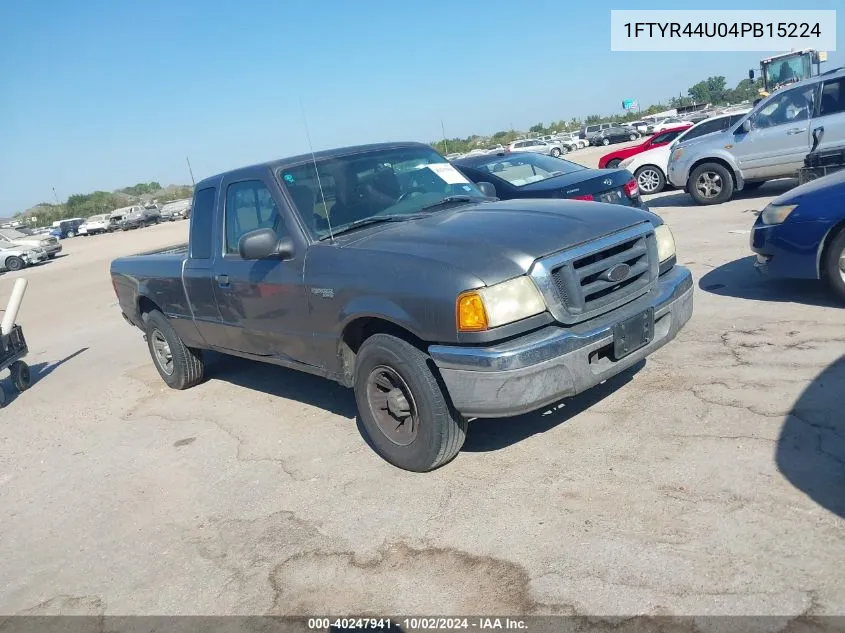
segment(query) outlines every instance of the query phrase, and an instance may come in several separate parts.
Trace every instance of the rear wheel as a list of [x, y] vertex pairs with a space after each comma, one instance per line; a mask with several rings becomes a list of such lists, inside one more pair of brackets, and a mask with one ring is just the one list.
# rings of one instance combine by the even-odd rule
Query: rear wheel
[[605, 138], [601, 140], [602, 145], [606, 146], [610, 144], [610, 140], [607, 138]]
[[26, 265], [23, 259], [16, 256], [12, 256], [5, 259], [5, 267], [10, 271], [18, 271], [23, 269]]
[[374, 450], [385, 460], [402, 469], [418, 472], [430, 471], [450, 461], [459, 451], [464, 442], [467, 428], [467, 420], [453, 409], [431, 368], [429, 356], [405, 340], [386, 334], [376, 334], [367, 339], [358, 351], [356, 358], [354, 390], [362, 429]]
[[551, 156], [555, 157], [559, 157], [561, 154], [561, 149], [554, 147], [556, 148], [552, 148], [551, 152]]
[[201, 350], [191, 348], [185, 345], [165, 316], [159, 310], [153, 310], [145, 315], [146, 329], [146, 338], [151, 356], [160, 375], [167, 385], [174, 389], [183, 390], [194, 386], [202, 381], [204, 372], [204, 366]]
[[733, 194], [734, 186], [732, 175], [724, 166], [718, 163], [704, 163], [693, 170], [690, 179], [689, 192], [698, 204], [705, 205], [718, 204], [730, 200]]
[[620, 164], [621, 160], [619, 159], [612, 159], [606, 164], [606, 168], [616, 168]]
[[1, 384], [0, 386], [0, 408], [4, 407], [6, 403], [6, 394]]
[[76, 234], [75, 233], [72, 229], [71, 231], [68, 231], [66, 236], [67, 238], [71, 238], [75, 237]]
[[637, 135], [632, 133], [629, 137], [629, 140], [633, 141], [637, 139], [638, 137]]
[[840, 300], [845, 301], [845, 229], [842, 229], [834, 238], [826, 250], [825, 258], [823, 264], [824, 268], [823, 272], [829, 285]]
[[662, 191], [665, 187], [666, 181], [662, 170], [652, 165], [648, 165], [638, 168], [634, 175], [641, 193], [646, 194], [654, 194]]

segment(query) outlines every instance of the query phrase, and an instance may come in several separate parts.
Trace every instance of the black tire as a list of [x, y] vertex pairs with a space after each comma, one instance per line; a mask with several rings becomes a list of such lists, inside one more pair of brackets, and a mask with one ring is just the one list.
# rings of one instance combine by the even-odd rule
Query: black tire
[[75, 232], [71, 230], [66, 234], [66, 237], [70, 239], [76, 236]]
[[[149, 351], [155, 367], [166, 384], [173, 389], [182, 390], [190, 388], [198, 384], [203, 380], [204, 370], [204, 364], [201, 350], [194, 349], [186, 346], [182, 341], [165, 316], [158, 309], [145, 314], [146, 336]], [[162, 338], [166, 342], [171, 361], [168, 366], [160, 357], [155, 348]]]
[[12, 272], [22, 270], [26, 265], [23, 259], [19, 257], [15, 256], [11, 256], [5, 259], [5, 266], [8, 270]]
[[[371, 446], [386, 461], [402, 469], [415, 472], [426, 472], [438, 468], [455, 457], [466, 439], [467, 420], [453, 409], [431, 368], [431, 360], [426, 354], [402, 339], [386, 334], [375, 334], [366, 340], [359, 349], [356, 357], [354, 390], [362, 430]], [[415, 433], [403, 446], [393, 440], [380, 428], [372, 405], [369, 391], [376, 375], [386, 370], [397, 374], [410, 395], [409, 410], [415, 421]], [[403, 395], [406, 389], [398, 389]]]
[[559, 157], [561, 153], [561, 150], [557, 148], [552, 148], [551, 152], [551, 156], [555, 157]]
[[693, 170], [690, 176], [688, 189], [690, 194], [699, 205], [711, 205], [726, 202], [732, 198], [734, 190], [733, 176], [728, 169], [719, 163], [704, 163]]
[[[665, 176], [660, 168], [652, 165], [645, 165], [636, 170], [634, 175], [641, 193], [649, 195], [661, 192], [665, 188], [666, 184]], [[643, 183], [646, 183], [646, 188], [643, 187]]]
[[632, 134], [629, 136], [629, 140], [632, 141], [637, 140], [638, 136], [636, 134]]
[[4, 407], [6, 403], [6, 396], [5, 391], [2, 386], [1, 384], [0, 386], [0, 408]]
[[610, 144], [610, 140], [606, 138], [605, 138], [601, 140], [602, 145], [606, 146]]
[[49, 254], [48, 255], [48, 259], [55, 259], [57, 253], [51, 253]]
[[845, 302], [845, 270], [841, 267], [845, 266], [845, 229], [840, 229], [839, 233], [834, 237], [825, 250], [824, 260], [822, 263], [824, 277], [828, 284], [834, 292], [839, 300]]
[[9, 368], [13, 384], [18, 391], [21, 392], [26, 391], [31, 385], [31, 372], [29, 366], [24, 361], [16, 361], [9, 366]]
[[620, 159], [612, 159], [606, 164], [605, 168], [617, 168], [621, 161]]

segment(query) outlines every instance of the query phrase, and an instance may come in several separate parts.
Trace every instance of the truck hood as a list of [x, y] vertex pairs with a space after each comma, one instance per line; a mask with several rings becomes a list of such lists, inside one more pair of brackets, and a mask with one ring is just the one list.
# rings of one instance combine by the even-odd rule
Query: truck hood
[[350, 242], [338, 241], [343, 247], [380, 251], [437, 261], [474, 275], [489, 285], [526, 273], [536, 259], [647, 221], [657, 225], [662, 221], [655, 214], [641, 209], [603, 203], [567, 200], [535, 199], [480, 203], [435, 213], [428, 217], [403, 222], [377, 225], [348, 235]]

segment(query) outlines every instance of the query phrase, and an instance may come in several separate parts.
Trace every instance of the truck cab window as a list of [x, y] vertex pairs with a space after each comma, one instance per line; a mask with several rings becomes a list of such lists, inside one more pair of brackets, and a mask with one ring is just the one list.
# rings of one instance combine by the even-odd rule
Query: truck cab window
[[210, 259], [212, 255], [212, 222], [216, 192], [215, 187], [207, 187], [196, 192], [194, 198], [190, 232], [191, 236], [191, 257], [197, 259]]
[[226, 254], [237, 254], [240, 237], [251, 231], [262, 228], [270, 228], [274, 230], [279, 238], [287, 236], [286, 227], [274, 200], [266, 185], [260, 180], [236, 182], [228, 186], [227, 191], [225, 215], [226, 237]]

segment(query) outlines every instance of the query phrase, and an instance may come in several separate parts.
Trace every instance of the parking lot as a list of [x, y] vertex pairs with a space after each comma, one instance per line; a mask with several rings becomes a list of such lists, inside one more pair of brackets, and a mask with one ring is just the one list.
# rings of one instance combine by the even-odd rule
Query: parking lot
[[[108, 275], [113, 257], [185, 241], [187, 221], [122, 233], [65, 240], [62, 257], [37, 267], [0, 276], [0, 304], [5, 305], [14, 277], [25, 275], [30, 283], [19, 318], [28, 339], [35, 384], [0, 413], [0, 613], [49, 614], [297, 614], [312, 613], [435, 614], [778, 614], [792, 617], [844, 613], [845, 595], [841, 566], [845, 556], [845, 430], [841, 390], [845, 380], [843, 313], [820, 283], [767, 280], [754, 271], [747, 236], [756, 211], [795, 182], [775, 181], [720, 206], [700, 207], [681, 191], [666, 191], [647, 202], [674, 230], [679, 262], [693, 270], [696, 285], [694, 317], [676, 339], [633, 370], [548, 410], [509, 419], [471, 421], [464, 449], [454, 461], [428, 475], [394, 469], [369, 449], [357, 431], [353, 393], [316, 377], [245, 361], [215, 356], [206, 383], [186, 392], [169, 391], [156, 373], [140, 333], [122, 321]], [[608, 148], [587, 148], [565, 157], [592, 167]]]

